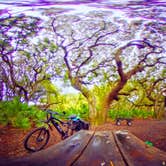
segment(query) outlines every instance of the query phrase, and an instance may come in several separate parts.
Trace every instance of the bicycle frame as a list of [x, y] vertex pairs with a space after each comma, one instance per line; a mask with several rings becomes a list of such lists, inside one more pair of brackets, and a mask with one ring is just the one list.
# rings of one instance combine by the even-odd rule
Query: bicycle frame
[[[60, 133], [63, 139], [67, 137], [68, 137], [68, 133], [69, 127], [68, 129], [68, 125], [67, 121], [66, 123], [52, 116], [52, 113], [49, 112], [50, 116], [48, 120], [46, 122], [50, 128], [51, 129], [52, 129], [49, 123], [52, 123], [53, 125], [59, 133], [59, 135]], [[59, 123], [63, 124], [62, 125], [66, 124], [67, 126], [67, 130], [65, 131], [60, 127]]]

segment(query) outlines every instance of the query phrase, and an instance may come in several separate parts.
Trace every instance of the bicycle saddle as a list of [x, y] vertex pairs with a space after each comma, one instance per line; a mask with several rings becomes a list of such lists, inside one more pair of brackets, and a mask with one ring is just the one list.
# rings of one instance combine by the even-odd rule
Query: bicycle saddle
[[76, 119], [78, 117], [76, 115], [72, 115], [68, 117], [71, 119]]

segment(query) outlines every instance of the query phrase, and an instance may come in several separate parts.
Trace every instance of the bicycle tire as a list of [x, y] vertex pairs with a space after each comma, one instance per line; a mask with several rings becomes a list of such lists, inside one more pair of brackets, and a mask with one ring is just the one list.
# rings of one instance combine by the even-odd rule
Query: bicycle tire
[[[48, 131], [45, 127], [41, 127], [36, 129], [35, 129], [29, 133], [26, 137], [24, 141], [24, 145], [25, 149], [31, 152], [35, 152], [39, 151], [44, 148], [47, 144], [49, 140], [50, 136], [49, 129]], [[39, 147], [38, 145], [36, 146], [38, 147], [34, 148], [35, 144], [38, 144], [41, 142], [42, 143]], [[35, 140], [33, 140], [33, 136], [34, 138], [36, 133], [37, 135], [37, 136]], [[31, 138], [33, 143], [31, 146]]]

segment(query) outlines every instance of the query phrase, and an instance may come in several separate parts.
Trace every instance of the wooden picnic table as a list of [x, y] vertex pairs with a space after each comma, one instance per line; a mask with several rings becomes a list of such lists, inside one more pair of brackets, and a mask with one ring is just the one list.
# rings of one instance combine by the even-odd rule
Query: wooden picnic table
[[143, 141], [138, 138], [131, 133], [127, 131], [81, 131], [74, 134], [74, 135], [59, 143], [41, 151], [33, 153], [25, 157], [13, 159], [8, 159], [0, 158], [0, 165], [3, 166], [63, 166], [166, 166], [166, 152], [160, 150], [154, 147], [146, 145]]

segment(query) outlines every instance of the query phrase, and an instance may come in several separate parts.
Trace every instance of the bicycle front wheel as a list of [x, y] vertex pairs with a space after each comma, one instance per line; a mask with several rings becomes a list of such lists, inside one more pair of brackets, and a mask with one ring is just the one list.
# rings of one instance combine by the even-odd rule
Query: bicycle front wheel
[[34, 152], [39, 151], [44, 148], [47, 144], [49, 140], [50, 136], [49, 130], [45, 129], [47, 128], [42, 127], [40, 128], [38, 128], [34, 130], [27, 135], [25, 139], [24, 144], [25, 149], [27, 149], [29, 151]]

